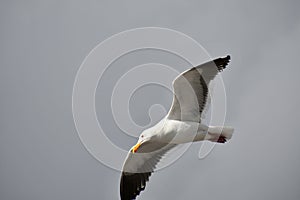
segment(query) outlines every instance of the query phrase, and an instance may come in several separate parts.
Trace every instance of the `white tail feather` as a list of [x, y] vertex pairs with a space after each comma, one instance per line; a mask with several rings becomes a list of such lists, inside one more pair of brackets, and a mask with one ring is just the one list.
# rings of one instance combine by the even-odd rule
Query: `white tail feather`
[[228, 140], [231, 139], [234, 131], [234, 128], [229, 126], [223, 126], [225, 127], [219, 126], [209, 126], [208, 130], [208, 134], [212, 137], [207, 138], [209, 139], [207, 140], [214, 141], [221, 136], [225, 137], [227, 141]]

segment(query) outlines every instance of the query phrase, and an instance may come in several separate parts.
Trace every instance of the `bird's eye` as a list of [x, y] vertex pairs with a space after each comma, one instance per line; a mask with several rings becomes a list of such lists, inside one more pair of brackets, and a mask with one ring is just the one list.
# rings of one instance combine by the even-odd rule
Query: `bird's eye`
[[141, 138], [145, 137], [143, 136], [145, 135], [141, 135]]

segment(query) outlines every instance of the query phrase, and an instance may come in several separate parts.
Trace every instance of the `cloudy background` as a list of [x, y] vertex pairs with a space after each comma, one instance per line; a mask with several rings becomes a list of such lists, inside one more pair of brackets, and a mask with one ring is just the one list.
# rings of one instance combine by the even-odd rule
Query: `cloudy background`
[[[1, 0], [0, 5], [0, 97], [0, 200], [32, 199], [53, 200], [71, 199], [75, 200], [118, 199], [120, 173], [101, 164], [86, 151], [77, 134], [72, 116], [72, 90], [76, 73], [86, 55], [99, 43], [114, 34], [132, 28], [148, 26], [156, 26], [174, 29], [189, 35], [201, 44], [214, 57], [232, 54], [232, 61], [223, 75], [227, 96], [227, 112], [226, 123], [234, 126], [236, 130], [233, 139], [225, 145], [218, 145], [208, 157], [203, 160], [197, 158], [200, 144], [195, 144], [176, 162], [171, 166], [154, 174], [145, 191], [141, 193], [140, 199], [150, 200], [157, 199], [273, 199], [283, 199], [296, 200], [300, 199], [300, 148], [298, 144], [300, 137], [298, 125], [300, 117], [299, 103], [300, 99], [299, 90], [300, 14], [298, 10], [300, 6], [298, 1], [212, 1], [144, 1], [138, 0], [120, 1], [9, 1]], [[150, 51], [144, 51], [125, 59], [123, 63], [133, 67], [137, 58], [141, 61], [147, 62], [160, 61], [165, 64], [176, 63], [179, 68], [183, 62], [172, 56]], [[171, 100], [171, 94], [150, 86], [143, 89], [153, 92], [153, 98], [144, 97], [142, 89], [136, 93], [132, 101], [143, 104], [158, 103], [168, 107]], [[122, 141], [116, 139], [121, 132], [108, 117], [104, 124], [113, 142], [128, 150], [135, 140], [123, 134]], [[98, 117], [100, 121], [110, 111], [103, 111], [106, 100], [100, 101], [104, 90], [108, 95], [111, 86], [99, 84], [96, 96]], [[144, 109], [135, 109], [133, 105], [130, 110], [137, 123], [146, 125], [149, 119]], [[121, 59], [113, 64], [111, 69], [120, 67]], [[107, 72], [107, 80], [113, 80], [117, 78]], [[163, 96], [155, 95], [156, 90]]]

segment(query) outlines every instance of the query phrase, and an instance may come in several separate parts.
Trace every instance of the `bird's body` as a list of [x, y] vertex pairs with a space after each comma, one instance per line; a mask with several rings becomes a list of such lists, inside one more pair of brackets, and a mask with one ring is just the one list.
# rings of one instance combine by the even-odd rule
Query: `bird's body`
[[137, 143], [129, 152], [124, 164], [121, 178], [120, 189], [121, 200], [128, 200], [135, 199], [138, 194], [144, 189], [151, 174], [162, 157], [172, 148], [179, 144], [207, 140], [214, 142], [223, 143], [232, 138], [233, 128], [229, 127], [218, 126], [214, 127], [205, 125], [201, 123], [203, 109], [207, 106], [209, 97], [208, 84], [218, 73], [224, 69], [230, 60], [230, 56], [223, 58], [219, 58], [190, 69], [179, 75], [173, 82], [174, 92], [173, 103], [167, 116], [154, 126], [143, 131], [139, 138]]
[[207, 126], [197, 122], [187, 121], [170, 120], [166, 118], [164, 118], [157, 124], [144, 132], [147, 134], [147, 132], [155, 132], [152, 142], [160, 142], [174, 144], [179, 144], [191, 142], [195, 141], [199, 141], [203, 140], [206, 135], [208, 128]]

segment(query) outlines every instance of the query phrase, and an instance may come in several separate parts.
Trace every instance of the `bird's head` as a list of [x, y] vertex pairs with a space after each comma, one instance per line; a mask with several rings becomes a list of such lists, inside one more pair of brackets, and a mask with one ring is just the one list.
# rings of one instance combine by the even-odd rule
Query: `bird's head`
[[140, 146], [145, 143], [153, 139], [153, 134], [150, 133], [152, 132], [143, 131], [141, 135], [140, 135], [137, 143], [135, 143], [137, 144], [133, 146], [131, 150], [132, 153], [136, 153]]

